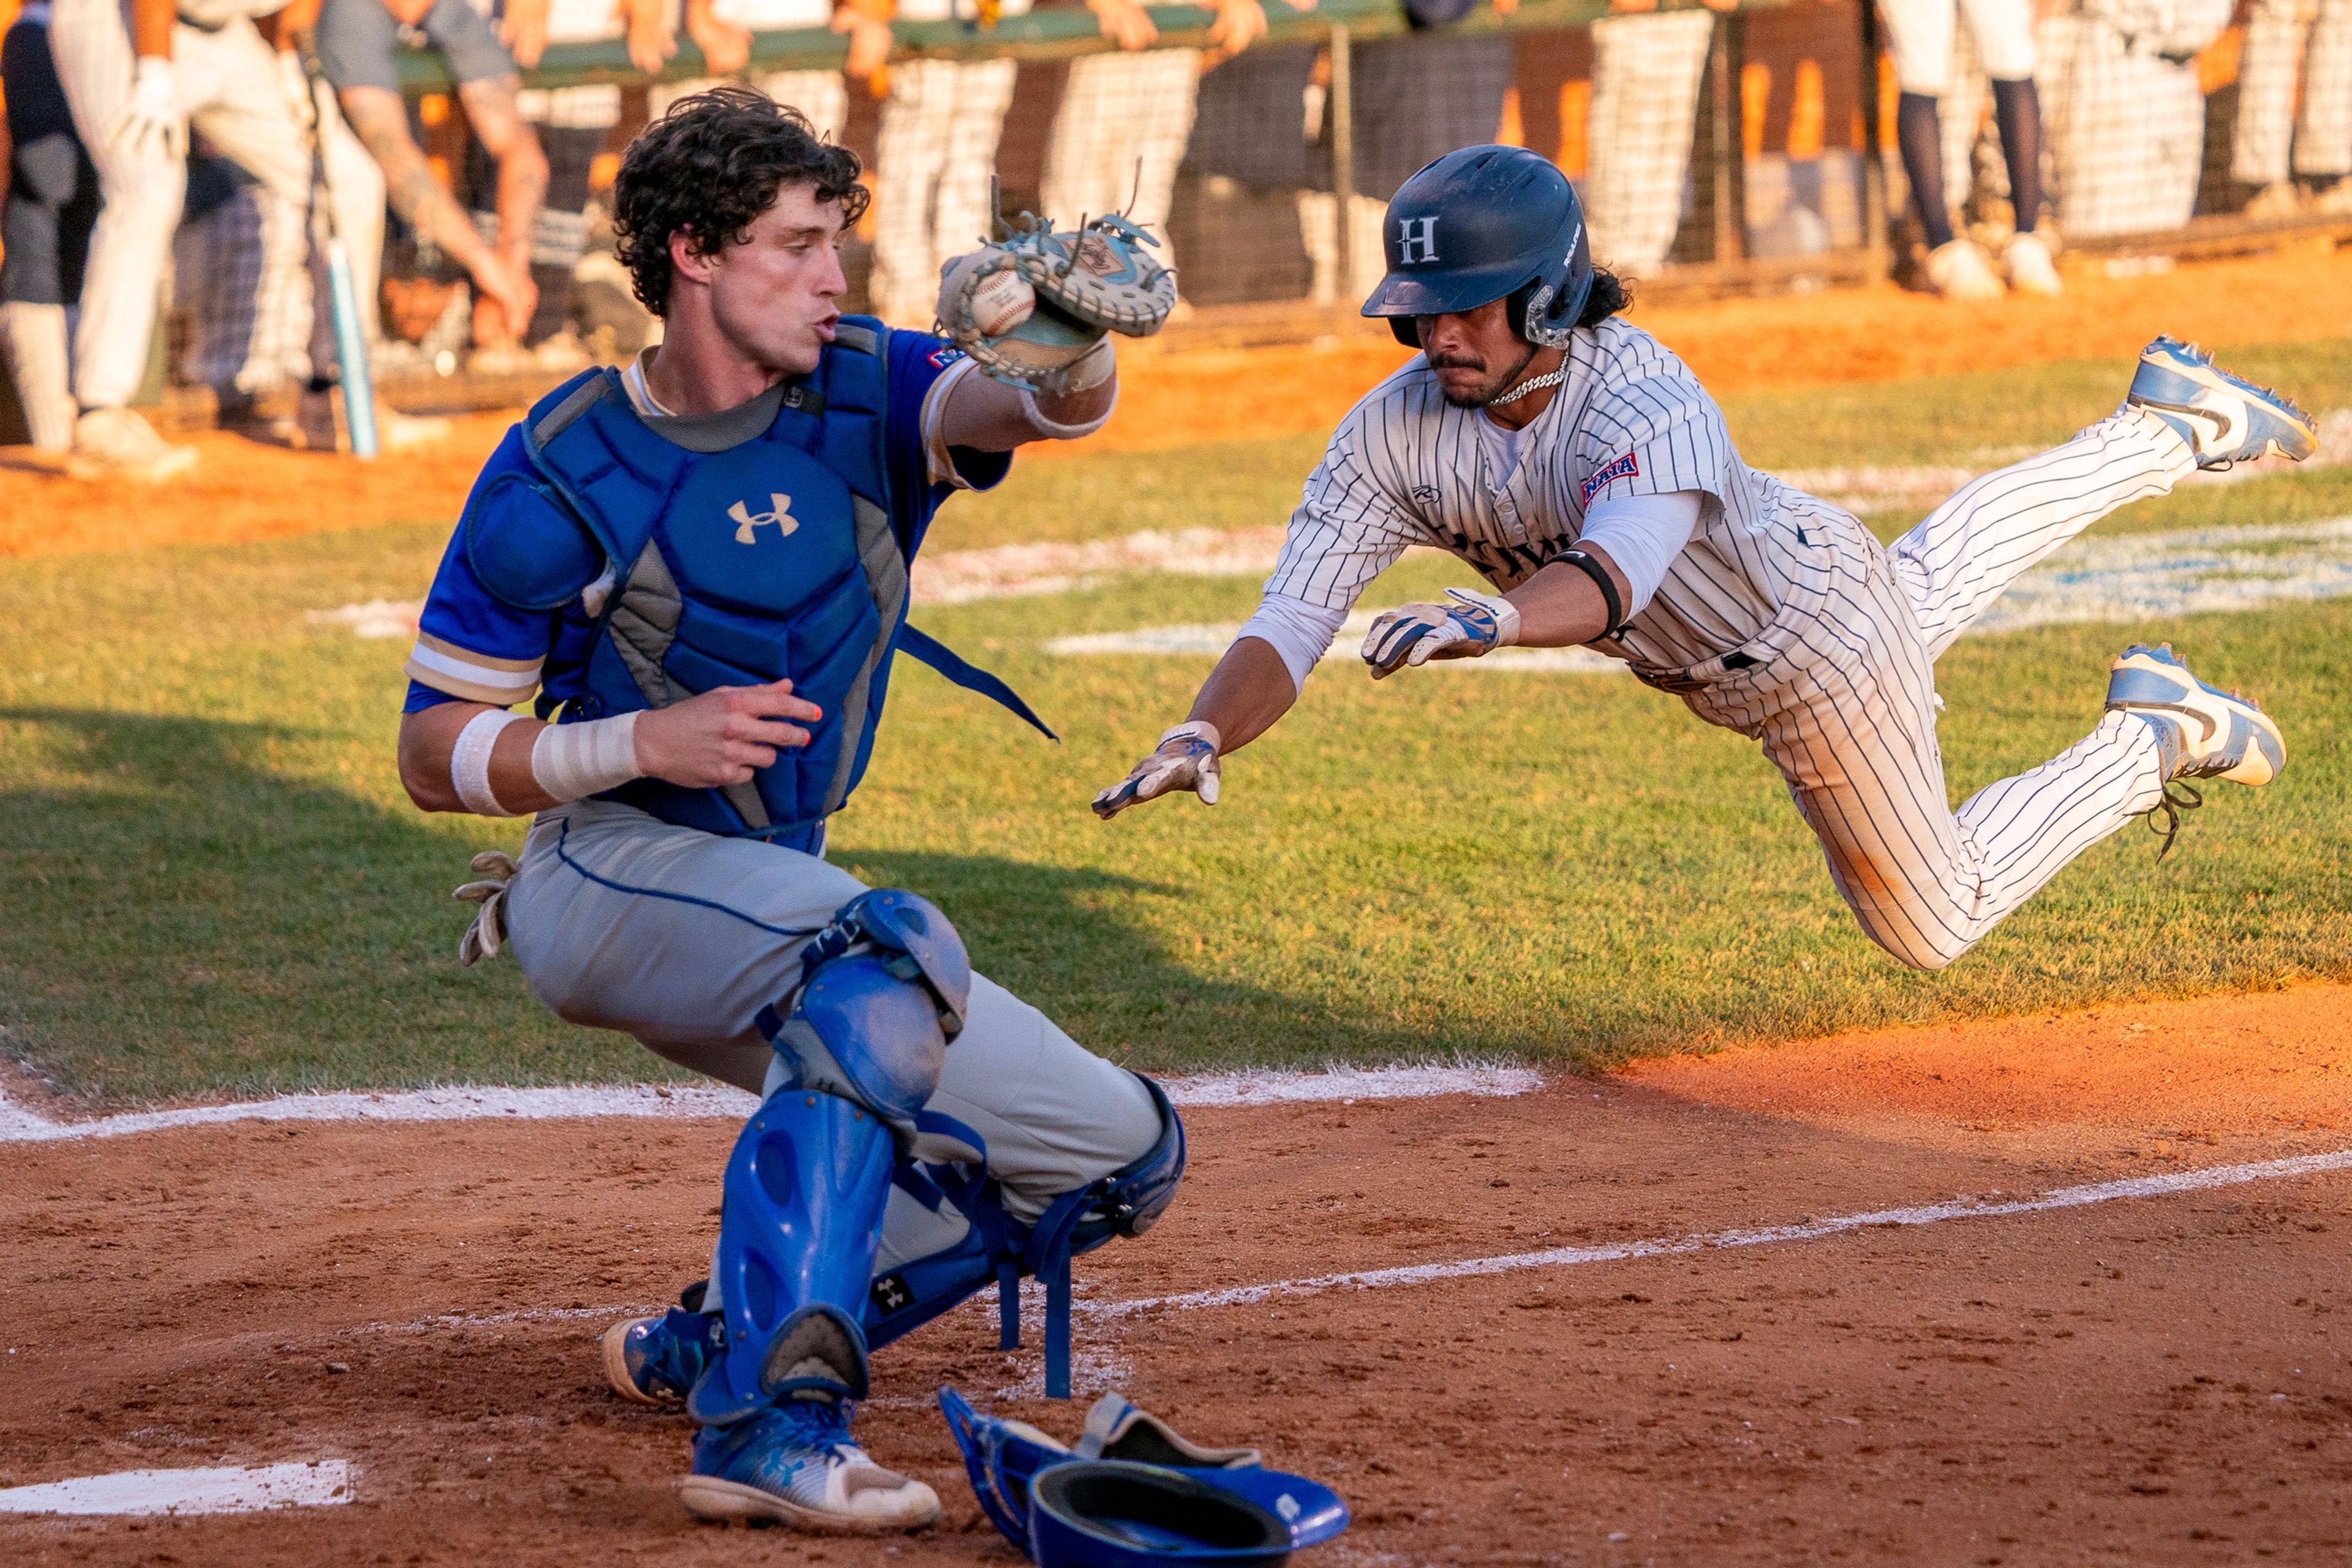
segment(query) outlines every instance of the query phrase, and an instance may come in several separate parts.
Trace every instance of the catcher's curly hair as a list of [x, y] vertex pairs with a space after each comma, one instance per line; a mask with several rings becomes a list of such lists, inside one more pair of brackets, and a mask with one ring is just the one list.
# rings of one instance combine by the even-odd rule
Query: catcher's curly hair
[[871, 198], [859, 181], [861, 163], [855, 153], [820, 138], [804, 114], [747, 87], [729, 84], [681, 99], [635, 139], [625, 153], [611, 195], [618, 258], [630, 270], [635, 297], [656, 316], [664, 313], [674, 274], [669, 239], [679, 231], [689, 233], [693, 253], [708, 257], [741, 239], [786, 184], [811, 183], [819, 203], [839, 202], [845, 226], [857, 222]]

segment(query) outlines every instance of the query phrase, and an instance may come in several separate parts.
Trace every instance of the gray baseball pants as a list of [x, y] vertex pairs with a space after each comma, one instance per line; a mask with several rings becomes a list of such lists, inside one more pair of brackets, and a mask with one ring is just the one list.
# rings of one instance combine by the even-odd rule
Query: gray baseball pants
[[[798, 977], [801, 946], [866, 886], [817, 857], [753, 840], [725, 838], [666, 824], [629, 806], [591, 799], [541, 814], [531, 828], [505, 905], [509, 945], [536, 994], [567, 1022], [627, 1033], [665, 1058], [757, 1094], [774, 1054], [752, 1023], [760, 1008], [782, 999]], [[929, 1107], [979, 1131], [1010, 1213], [1033, 1223], [1055, 1198], [1103, 1177], [1147, 1152], [1160, 1136], [1160, 1113], [1138, 1077], [1085, 1050], [1037, 1009], [976, 974], [965, 1028], [947, 1051], [945, 1071]], [[877, 1272], [953, 1246], [968, 1226], [950, 1204], [935, 1214], [894, 1186], [887, 1205]]]

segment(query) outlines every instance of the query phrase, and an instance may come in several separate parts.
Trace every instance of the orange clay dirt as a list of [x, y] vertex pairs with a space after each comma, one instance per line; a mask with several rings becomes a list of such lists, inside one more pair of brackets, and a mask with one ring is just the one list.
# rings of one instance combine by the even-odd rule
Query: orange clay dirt
[[1035, 1353], [995, 1351], [991, 1307], [977, 1301], [884, 1352], [858, 1429], [875, 1453], [940, 1489], [943, 1524], [887, 1545], [696, 1526], [672, 1495], [688, 1443], [683, 1419], [622, 1403], [603, 1387], [595, 1335], [629, 1307], [657, 1302], [703, 1266], [730, 1126], [718, 1121], [236, 1125], [0, 1150], [0, 1232], [10, 1262], [0, 1384], [0, 1487], [138, 1468], [342, 1458], [357, 1468], [352, 1505], [226, 1518], [0, 1521], [0, 1561], [214, 1564], [1016, 1563], [979, 1517], [929, 1391], [950, 1381], [988, 1406], [1073, 1436], [1092, 1392], [1115, 1384], [1202, 1440], [1262, 1443], [1275, 1461], [1328, 1479], [1354, 1506], [1351, 1532], [1303, 1563], [2341, 1563], [2352, 1559], [2352, 1171], [2341, 1163], [2230, 1185], [1685, 1252], [1102, 1316], [1106, 1303], [1321, 1274], [1790, 1225], [1968, 1197], [1996, 1204], [2056, 1189], [2352, 1149], [2352, 988], [2314, 985], [2287, 993], [1835, 1038], [1558, 1080], [1528, 1096], [1192, 1111], [1192, 1177], [1160, 1227], [1082, 1261], [1077, 1403], [1039, 1399]]
[[[2065, 298], [1962, 306], [1889, 288], [1634, 310], [1635, 318], [1669, 342], [1717, 394], [1811, 384], [1896, 379], [2070, 358], [2129, 355], [2159, 330], [2206, 342], [2247, 343], [2339, 337], [2352, 331], [2352, 255], [2307, 246], [2289, 252], [2120, 279], [2078, 272]], [[273, 449], [223, 433], [194, 437], [204, 457], [195, 469], [158, 488], [67, 480], [22, 460], [0, 469], [0, 555], [128, 549], [159, 543], [226, 543], [397, 521], [453, 520], [478, 469], [515, 415], [511, 412], [457, 419], [439, 444], [371, 464]], [[1128, 355], [1120, 411], [1106, 432], [1066, 449], [1041, 446], [1036, 454], [1151, 448], [1328, 430], [1360, 395], [1401, 363], [1405, 352], [1380, 332], [1351, 331], [1316, 348], [1188, 352], [1180, 340]]]

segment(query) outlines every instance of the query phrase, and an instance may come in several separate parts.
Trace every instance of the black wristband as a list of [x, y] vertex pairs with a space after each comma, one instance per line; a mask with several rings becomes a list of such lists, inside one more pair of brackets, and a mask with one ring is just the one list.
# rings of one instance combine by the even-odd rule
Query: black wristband
[[1612, 637], [1621, 630], [1624, 618], [1623, 605], [1616, 586], [1606, 566], [1580, 548], [1572, 545], [1554, 554], [1545, 564], [1568, 563], [1581, 571], [1592, 580], [1603, 596], [1607, 623], [1601, 636]]

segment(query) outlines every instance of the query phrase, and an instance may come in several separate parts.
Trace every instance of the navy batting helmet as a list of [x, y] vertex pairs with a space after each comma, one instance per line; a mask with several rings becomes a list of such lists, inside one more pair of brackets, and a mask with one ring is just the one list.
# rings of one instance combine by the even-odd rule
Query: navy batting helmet
[[1383, 233], [1388, 273], [1361, 309], [1363, 316], [1390, 318], [1394, 334], [1408, 346], [1420, 346], [1412, 318], [1469, 310], [1492, 300], [1507, 299], [1513, 330], [1536, 346], [1563, 346], [1577, 322], [1593, 282], [1590, 247], [1580, 203], [1568, 179], [1553, 163], [1527, 149], [1486, 144], [1453, 152], [1427, 164], [1399, 189], [1388, 206]]

